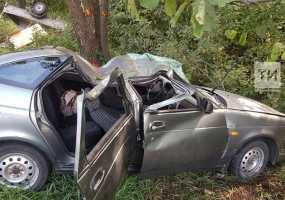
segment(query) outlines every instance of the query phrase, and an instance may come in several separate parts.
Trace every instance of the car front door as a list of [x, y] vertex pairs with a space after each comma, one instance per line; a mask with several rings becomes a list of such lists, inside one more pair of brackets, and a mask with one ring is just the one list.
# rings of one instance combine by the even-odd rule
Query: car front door
[[[224, 112], [216, 108], [212, 113], [206, 113], [197, 108], [187, 109], [174, 109], [158, 110], [154, 111], [151, 107], [144, 112], [144, 155], [142, 171], [143, 173], [152, 174], [164, 174], [175, 173], [189, 169], [206, 168], [211, 167], [216, 164], [221, 157], [226, 146], [227, 140], [227, 132]], [[178, 102], [183, 99], [183, 95], [182, 98], [176, 97]], [[173, 100], [169, 102], [175, 102], [175, 97]]]
[[[77, 136], [76, 141], [75, 162], [74, 173], [81, 192], [84, 198], [88, 200], [105, 200], [112, 199], [116, 189], [119, 185], [126, 172], [130, 156], [133, 147], [136, 141], [136, 131], [134, 116], [131, 109], [128, 107], [132, 107], [126, 97], [125, 87], [122, 87], [123, 77], [116, 72], [113, 72], [113, 74], [102, 81], [92, 90], [87, 93], [83, 92], [77, 99]], [[87, 101], [94, 101], [107, 86], [115, 79], [116, 79], [125, 102], [126, 112], [100, 140], [89, 154], [85, 154], [85, 105]]]

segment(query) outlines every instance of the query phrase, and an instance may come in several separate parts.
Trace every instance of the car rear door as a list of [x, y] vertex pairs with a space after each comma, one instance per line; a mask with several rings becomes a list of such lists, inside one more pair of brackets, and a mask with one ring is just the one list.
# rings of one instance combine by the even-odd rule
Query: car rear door
[[[123, 86], [124, 80], [121, 74], [117, 72], [113, 72], [113, 74], [106, 78], [98, 85], [88, 93], [83, 92], [77, 99], [77, 136], [76, 143], [75, 162], [74, 173], [81, 192], [84, 198], [88, 200], [107, 200], [112, 198], [117, 188], [122, 180], [127, 170], [129, 159], [131, 155], [132, 149], [136, 141], [136, 131], [134, 116], [131, 107], [132, 107], [130, 102], [126, 96], [126, 87]], [[95, 100], [100, 94], [113, 80], [116, 80], [119, 86], [120, 93], [122, 95], [125, 102], [126, 112], [104, 136], [89, 154], [86, 154], [85, 149], [85, 105], [87, 101]]]

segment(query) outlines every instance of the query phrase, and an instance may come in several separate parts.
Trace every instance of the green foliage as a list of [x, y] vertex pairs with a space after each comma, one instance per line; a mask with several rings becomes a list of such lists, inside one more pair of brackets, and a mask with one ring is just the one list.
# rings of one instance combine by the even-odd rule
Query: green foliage
[[239, 41], [239, 45], [241, 46], [245, 46], [246, 44], [248, 35], [247, 32], [243, 32], [240, 37]]
[[4, 40], [2, 39], [5, 38], [9, 35], [18, 30], [17, 26], [14, 23], [14, 22], [6, 18], [2, 17], [0, 17], [0, 40]]
[[165, 0], [164, 9], [165, 12], [167, 16], [172, 17], [175, 15], [177, 8], [177, 4], [176, 0]]
[[285, 49], [285, 45], [279, 42], [276, 42], [273, 46], [271, 54], [269, 60], [270, 61], [274, 62], [275, 61], [279, 60], [280, 57], [283, 53]]
[[232, 30], [226, 30], [225, 33], [226, 38], [230, 40], [234, 40], [236, 37], [238, 33], [236, 32], [238, 31]]
[[160, 0], [138, 0], [140, 1], [140, 5], [145, 8], [148, 9], [153, 10], [158, 7], [158, 6], [160, 2]]
[[191, 21], [193, 28], [193, 35], [198, 38], [201, 38], [205, 30], [206, 31], [212, 31], [214, 27], [216, 15], [214, 6], [206, 0], [196, 0], [192, 3], [193, 11]]
[[[171, 18], [169, 22], [172, 28], [176, 25], [180, 17], [185, 10], [188, 5], [192, 5], [192, 12], [191, 21], [193, 28], [193, 35], [198, 38], [202, 37], [202, 36], [205, 31], [209, 31], [209, 32], [213, 31], [217, 20], [216, 17], [216, 8], [218, 7], [220, 8], [226, 6], [226, 4], [233, 2], [235, 0], [186, 0], [178, 1], [180, 3], [177, 11], [177, 1], [178, 0], [164, 0], [164, 10], [165, 14]], [[153, 10], [157, 9], [159, 5], [161, 0], [139, 0], [140, 6], [149, 10]], [[136, 5], [135, 0], [126, 0], [128, 11], [132, 18], [138, 19], [139, 13], [138, 15], [138, 10]]]
[[[186, 6], [178, 18], [179, 22], [173, 27], [169, 27], [169, 17], [165, 14], [164, 7], [159, 7], [153, 11], [145, 10], [140, 13], [143, 20], [138, 22], [131, 19], [125, 11], [124, 4], [116, 2], [116, 4], [111, 4], [111, 11], [109, 29], [109, 38], [113, 55], [118, 55], [130, 52], [140, 53], [147, 52], [163, 56], [168, 56], [178, 60], [184, 64], [184, 69], [187, 73], [187, 76], [193, 84], [205, 85], [209, 87], [213, 87], [217, 86], [221, 89], [225, 89], [263, 102], [281, 111], [285, 112], [285, 90], [283, 86], [280, 92], [256, 92], [254, 88], [254, 61], [267, 61], [270, 57], [275, 43], [278, 42], [285, 44], [285, 36], [284, 32], [285, 28], [285, 4], [281, 4], [277, 2], [247, 6], [239, 5], [228, 5], [219, 9], [217, 15], [219, 22], [214, 32], [206, 33], [198, 40], [193, 35], [193, 27], [190, 22], [192, 7]], [[222, 80], [223, 74], [232, 67], [234, 67], [224, 82]], [[285, 75], [284, 67], [282, 67], [282, 72], [283, 84]], [[283, 56], [280, 53], [279, 60]]]
[[171, 27], [175, 27], [180, 17], [183, 13], [186, 8], [189, 4], [190, 2], [189, 0], [185, 0], [179, 7], [177, 11], [171, 19], [170, 23]]
[[135, 0], [127, 0], [127, 9], [130, 15], [133, 19], [139, 19], [139, 15], [136, 5]]

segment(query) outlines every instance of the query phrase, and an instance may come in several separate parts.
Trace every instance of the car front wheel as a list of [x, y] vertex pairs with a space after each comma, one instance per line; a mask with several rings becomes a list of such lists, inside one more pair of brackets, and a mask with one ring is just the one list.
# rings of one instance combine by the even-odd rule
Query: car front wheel
[[235, 156], [231, 164], [231, 172], [236, 176], [243, 180], [248, 180], [257, 176], [261, 174], [264, 170], [265, 169], [269, 159], [269, 150], [268, 146], [265, 142], [261, 141], [256, 141], [248, 144]]
[[0, 183], [5, 185], [9, 187], [18, 187], [24, 189], [37, 190], [41, 188], [46, 182], [48, 177], [49, 171], [49, 166], [47, 161], [43, 155], [40, 152], [29, 146], [21, 144], [5, 144], [0, 146]]

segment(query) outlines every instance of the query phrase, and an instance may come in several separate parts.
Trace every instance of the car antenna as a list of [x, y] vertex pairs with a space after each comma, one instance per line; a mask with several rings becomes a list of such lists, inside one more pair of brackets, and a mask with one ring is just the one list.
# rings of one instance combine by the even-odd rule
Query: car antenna
[[[227, 77], [230, 72], [232, 71], [235, 66], [236, 65], [232, 65], [232, 67], [228, 70], [226, 72], [224, 76], [225, 77], [223, 77], [221, 82], [223, 83]], [[214, 94], [215, 90], [218, 88], [218, 84], [216, 84], [216, 86], [212, 89], [211, 94]]]
[[[232, 70], [235, 66], [236, 65], [232, 65], [232, 67], [228, 70], [226, 72], [222, 80], [223, 83], [224, 81], [228, 75]], [[197, 60], [198, 60], [203, 63], [211, 67], [212, 66], [218, 67], [217, 65], [213, 64], [211, 64], [203, 60], [198, 58]], [[211, 94], [213, 94], [218, 87], [218, 84], [214, 84], [217, 85], [211, 90]], [[213, 79], [208, 76], [207, 76], [209, 80], [213, 83], [215, 82]], [[197, 69], [201, 70], [200, 68]]]

